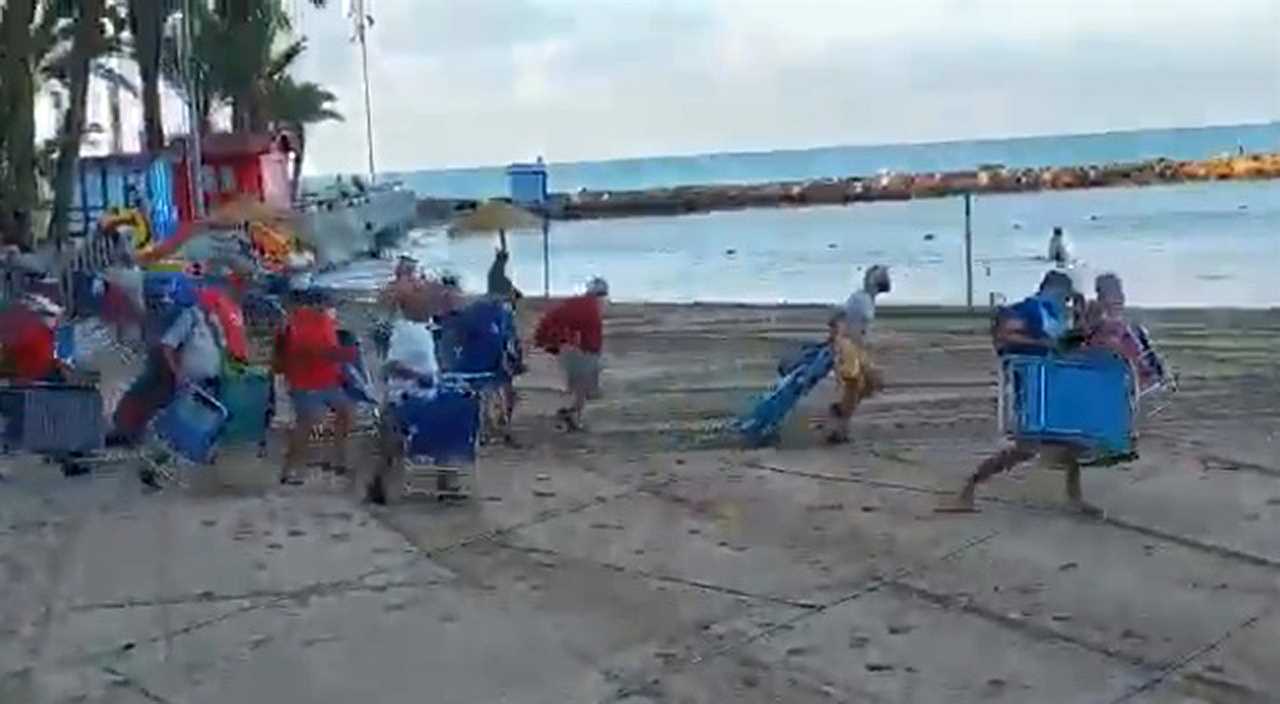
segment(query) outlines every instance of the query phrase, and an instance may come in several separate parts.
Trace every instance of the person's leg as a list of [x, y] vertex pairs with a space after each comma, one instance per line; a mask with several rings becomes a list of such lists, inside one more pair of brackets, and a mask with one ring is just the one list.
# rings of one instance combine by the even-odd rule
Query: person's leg
[[583, 382], [583, 372], [585, 361], [583, 353], [575, 349], [563, 349], [560, 353], [560, 360], [565, 379], [566, 393], [569, 398], [569, 405], [559, 410], [556, 414], [569, 430], [576, 430], [581, 428], [581, 421], [582, 411], [586, 403], [588, 392]]
[[373, 465], [372, 475], [366, 485], [366, 499], [374, 503], [384, 505], [398, 498], [404, 487], [404, 441], [395, 406], [388, 405], [383, 407], [379, 423], [379, 455]]
[[1015, 443], [983, 461], [967, 481], [959, 493], [940, 504], [936, 510], [944, 512], [971, 512], [975, 510], [975, 492], [978, 484], [995, 475], [1006, 471], [1034, 457], [1037, 451], [1036, 447], [1023, 443]]
[[1064, 471], [1066, 499], [1069, 507], [1087, 516], [1100, 516], [1104, 513], [1100, 508], [1085, 501], [1082, 494], [1081, 469], [1079, 461], [1079, 451], [1070, 447], [1055, 447], [1047, 451], [1047, 458], [1055, 465]]
[[349, 470], [348, 463], [348, 445], [350, 433], [354, 422], [354, 406], [346, 396], [342, 389], [336, 389], [330, 395], [329, 404], [334, 413], [333, 463], [334, 471], [339, 474], [346, 474]]
[[285, 456], [280, 481], [286, 484], [302, 484], [302, 479], [300, 469], [310, 443], [310, 432], [317, 422], [325, 408], [323, 402], [318, 399], [316, 393], [311, 391], [291, 391], [290, 396], [295, 416], [293, 425], [289, 432]]
[[855, 381], [840, 380], [840, 399], [830, 407], [833, 426], [827, 436], [827, 443], [836, 444], [848, 442], [850, 433], [851, 418], [857, 407], [863, 395], [862, 390]]

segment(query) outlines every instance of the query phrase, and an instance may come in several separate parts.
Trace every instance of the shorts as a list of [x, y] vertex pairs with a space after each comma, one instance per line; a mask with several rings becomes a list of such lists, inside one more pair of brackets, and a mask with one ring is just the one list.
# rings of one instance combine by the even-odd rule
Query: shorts
[[599, 380], [601, 371], [600, 355], [588, 353], [574, 348], [563, 348], [559, 354], [559, 362], [564, 373], [568, 390], [573, 393], [580, 393], [586, 398], [591, 399], [598, 398], [600, 394]]
[[290, 390], [290, 396], [295, 416], [301, 419], [318, 420], [328, 411], [336, 411], [348, 409], [352, 403], [350, 398], [341, 386], [335, 386], [326, 389], [312, 390]]

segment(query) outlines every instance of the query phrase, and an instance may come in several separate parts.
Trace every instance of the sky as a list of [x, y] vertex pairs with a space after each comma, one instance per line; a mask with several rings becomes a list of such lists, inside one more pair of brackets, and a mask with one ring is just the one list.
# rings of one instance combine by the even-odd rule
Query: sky
[[[1014, 136], [1280, 120], [1280, 0], [633, 0], [364, 0], [374, 20], [368, 45], [378, 169], [406, 170], [510, 163], [542, 156], [551, 161]], [[362, 171], [366, 162], [360, 57], [345, 10], [350, 0], [330, 0], [326, 9], [312, 9], [308, 0], [283, 0], [295, 14], [295, 28], [309, 38], [309, 49], [297, 65], [296, 77], [321, 83], [337, 94], [345, 122], [318, 125], [310, 132], [307, 171], [314, 174]]]

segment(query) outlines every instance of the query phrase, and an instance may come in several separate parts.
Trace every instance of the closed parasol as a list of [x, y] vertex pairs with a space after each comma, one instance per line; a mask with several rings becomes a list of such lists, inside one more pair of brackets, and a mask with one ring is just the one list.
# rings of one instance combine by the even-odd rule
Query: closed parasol
[[474, 210], [460, 216], [451, 223], [448, 228], [450, 236], [457, 237], [498, 232], [502, 241], [502, 249], [506, 249], [505, 233], [509, 231], [526, 230], [535, 230], [541, 228], [543, 221], [538, 215], [503, 201], [494, 200], [483, 203]]

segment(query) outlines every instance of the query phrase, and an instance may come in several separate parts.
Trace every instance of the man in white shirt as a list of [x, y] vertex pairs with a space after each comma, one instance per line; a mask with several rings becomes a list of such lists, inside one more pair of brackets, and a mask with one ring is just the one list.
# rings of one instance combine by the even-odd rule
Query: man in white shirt
[[848, 336], [860, 345], [866, 336], [875, 317], [875, 297], [891, 290], [891, 283], [888, 267], [876, 264], [869, 268], [864, 275], [863, 286], [848, 297], [844, 306], [844, 315]]
[[[859, 371], [856, 383], [849, 379], [841, 379], [842, 395], [830, 408], [832, 418], [827, 440], [830, 444], [841, 444], [849, 441], [851, 416], [860, 401], [879, 391], [883, 384], [881, 374], [872, 363], [867, 351], [866, 339], [875, 316], [875, 297], [891, 290], [891, 284], [888, 268], [882, 265], [872, 265], [864, 274], [862, 288], [849, 296], [838, 316], [840, 334], [852, 344], [838, 358], [857, 358]], [[843, 371], [838, 369], [837, 376]]]

